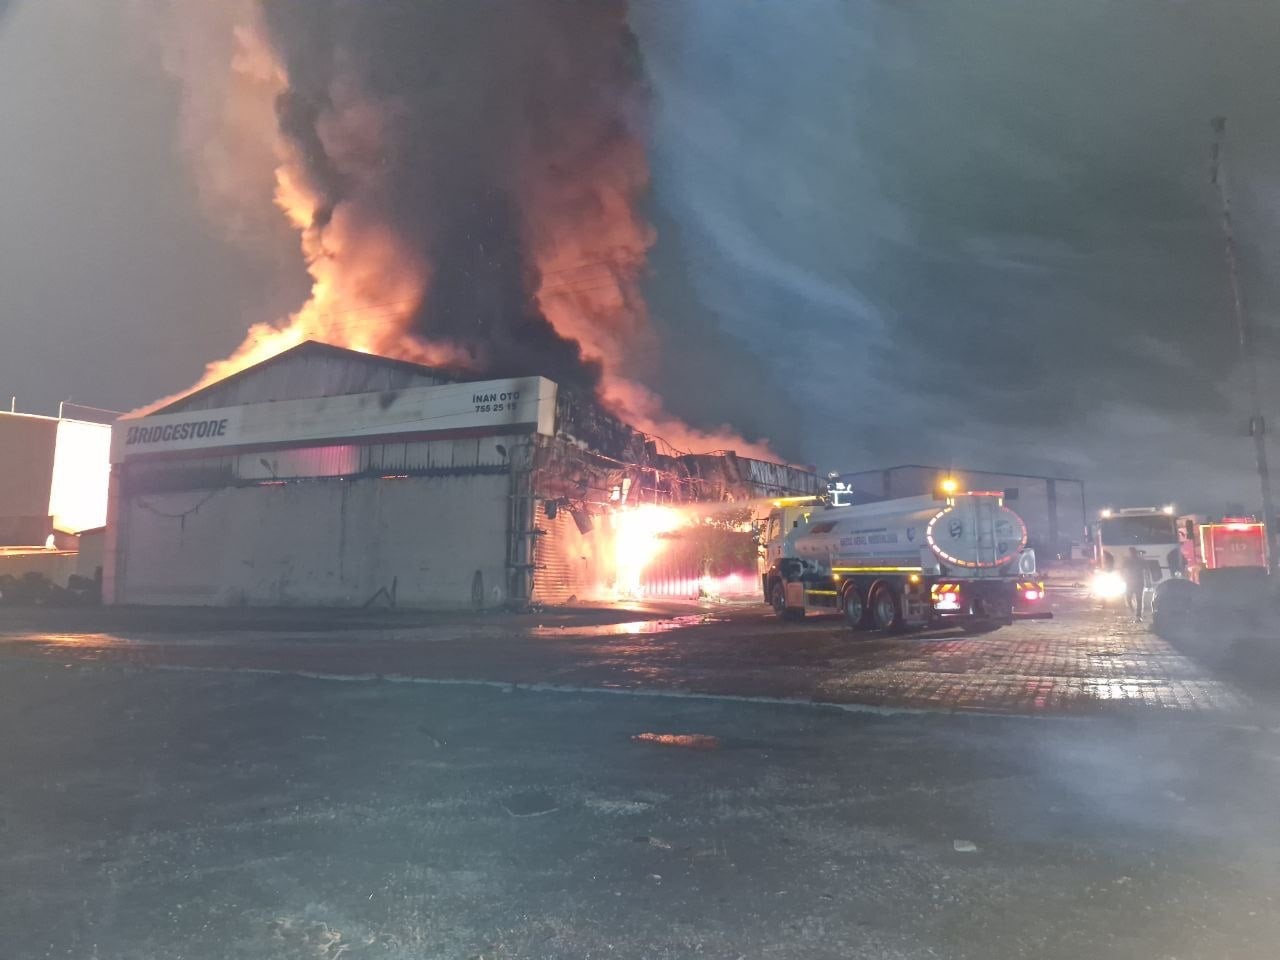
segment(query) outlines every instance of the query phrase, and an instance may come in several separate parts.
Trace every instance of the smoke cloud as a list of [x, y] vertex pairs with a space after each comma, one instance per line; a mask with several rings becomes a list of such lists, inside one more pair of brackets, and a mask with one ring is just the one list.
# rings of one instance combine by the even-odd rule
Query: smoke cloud
[[[166, 37], [166, 63], [181, 80], [184, 94], [180, 127], [205, 208], [233, 235], [252, 232], [252, 213], [262, 211], [263, 183], [300, 237], [312, 288], [306, 302], [284, 322], [256, 324], [230, 359], [209, 364], [200, 386], [309, 339], [490, 376], [543, 375], [596, 397], [616, 415], [679, 450], [734, 449], [745, 455], [770, 456], [767, 446], [749, 442], [727, 427], [701, 430], [672, 415], [650, 384], [661, 384], [666, 343], [648, 315], [641, 287], [655, 233], [641, 211], [649, 184], [644, 127], [649, 104], [638, 45], [628, 23], [626, 0], [487, 0], [483, 2], [307, 0], [231, 0], [212, 12], [192, 3], [154, 6]], [[724, 408], [694, 419], [714, 424]], [[218, 42], [191, 42], [208, 33]]]
[[178, 146], [193, 173], [197, 201], [210, 222], [220, 228], [227, 239], [258, 256], [268, 256], [285, 263], [284, 254], [296, 245], [272, 200], [276, 191], [275, 169], [283, 154], [274, 101], [284, 89], [285, 79], [269, 49], [264, 49], [256, 0], [223, 0], [219, 3], [175, 5], [167, 0], [128, 0], [136, 22], [148, 24], [157, 40], [161, 64], [183, 86], [177, 117]]
[[645, 328], [636, 283], [652, 235], [633, 212], [648, 175], [635, 124], [643, 114], [644, 92], [636, 47], [621, 2], [564, 3], [557, 0], [469, 3], [390, 0], [373, 4], [325, 0], [285, 0], [262, 6], [267, 33], [289, 83], [278, 102], [281, 130], [291, 146], [314, 202], [308, 229], [316, 231], [319, 256], [338, 212], [384, 225], [395, 244], [416, 254], [424, 266], [424, 293], [406, 329], [425, 338], [460, 343], [475, 367], [495, 376], [537, 372], [576, 386], [596, 388], [604, 366]]

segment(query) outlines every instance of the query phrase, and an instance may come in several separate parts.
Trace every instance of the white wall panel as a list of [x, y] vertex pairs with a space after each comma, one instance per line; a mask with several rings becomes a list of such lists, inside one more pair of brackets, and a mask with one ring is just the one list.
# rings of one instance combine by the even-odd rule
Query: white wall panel
[[109, 456], [111, 437], [111, 425], [64, 419], [58, 421], [55, 453], [52, 472], [49, 508], [56, 529], [75, 532], [104, 526], [106, 522], [108, 487], [110, 468]]
[[459, 609], [471, 606], [475, 573], [480, 572], [487, 606], [506, 600], [507, 475], [315, 481], [133, 496], [126, 502], [121, 532], [125, 562], [118, 574], [117, 602], [154, 604], [361, 605], [381, 588], [395, 588], [399, 605]]

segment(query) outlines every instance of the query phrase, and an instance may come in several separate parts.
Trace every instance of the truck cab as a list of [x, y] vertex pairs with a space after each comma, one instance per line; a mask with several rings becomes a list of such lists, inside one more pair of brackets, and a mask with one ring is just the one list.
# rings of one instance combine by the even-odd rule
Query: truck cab
[[1093, 581], [1093, 592], [1100, 600], [1124, 596], [1123, 565], [1131, 549], [1136, 549], [1146, 565], [1153, 590], [1166, 580], [1186, 577], [1188, 567], [1183, 547], [1185, 537], [1181, 536], [1174, 507], [1170, 505], [1156, 507], [1109, 508], [1101, 511], [1095, 527], [1095, 547], [1097, 566]]
[[822, 510], [826, 507], [818, 497], [794, 497], [774, 501], [774, 507], [764, 522], [762, 532], [762, 562], [760, 573], [763, 578], [768, 569], [776, 564], [785, 555], [786, 539], [806, 524], [817, 510]]

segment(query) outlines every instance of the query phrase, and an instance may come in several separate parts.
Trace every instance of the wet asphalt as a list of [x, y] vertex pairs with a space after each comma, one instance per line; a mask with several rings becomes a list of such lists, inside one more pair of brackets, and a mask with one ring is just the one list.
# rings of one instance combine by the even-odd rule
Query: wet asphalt
[[[50, 957], [211, 960], [215, 958], [902, 958], [1272, 958], [1280, 938], [1280, 827], [1273, 808], [1280, 791], [1280, 739], [1266, 712], [1220, 677], [1231, 708], [1183, 709], [1151, 703], [1138, 709], [897, 712], [872, 703], [752, 702], [680, 688], [671, 677], [591, 691], [440, 682], [422, 671], [379, 677], [351, 671], [304, 677], [281, 661], [268, 672], [112, 656], [77, 633], [12, 640], [21, 653], [0, 659], [0, 955], [15, 960]], [[645, 655], [691, 686], [679, 630], [582, 636], [575, 645], [646, 636], [662, 641]], [[1009, 635], [1064, 676], [1094, 661], [1056, 653], [1040, 633]], [[1084, 618], [1111, 631], [1109, 663], [1149, 642], [1113, 622]], [[812, 623], [779, 657], [793, 660], [836, 640]], [[1130, 659], [1157, 674], [1195, 668], [1156, 648]], [[932, 662], [928, 645], [962, 640], [918, 638], [894, 663]], [[839, 648], [823, 674], [853, 674], [858, 653]], [[749, 629], [739, 650], [743, 678], [759, 674]], [[1017, 673], [993, 648], [969, 667]], [[315, 651], [315, 636], [292, 635], [285, 648]], [[625, 665], [604, 666], [596, 680], [632, 676]], [[208, 637], [173, 648], [224, 650]], [[146, 636], [129, 649], [155, 649], [162, 637]], [[546, 668], [533, 656], [506, 669]]]
[[762, 605], [674, 604], [449, 617], [408, 612], [107, 609], [22, 611], [0, 609], [0, 659], [218, 670], [243, 670], [349, 678], [424, 678], [505, 686], [720, 696], [937, 711], [1056, 716], [1197, 714], [1254, 723], [1263, 712], [1279, 717], [1267, 686], [1247, 682], [1265, 674], [1256, 661], [1229, 664], [1221, 638], [1203, 637], [1194, 654], [1157, 636], [1118, 610], [1104, 608], [1071, 591], [1054, 592], [1055, 619], [1022, 621], [994, 631], [977, 626], [952, 626], [900, 635], [852, 633], [838, 616], [785, 623]]

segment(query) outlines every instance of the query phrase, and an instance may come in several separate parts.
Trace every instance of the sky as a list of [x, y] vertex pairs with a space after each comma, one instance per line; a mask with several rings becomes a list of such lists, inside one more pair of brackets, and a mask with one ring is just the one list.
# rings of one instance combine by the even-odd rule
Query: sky
[[[673, 411], [704, 427], [724, 423], [770, 440], [781, 455], [828, 470], [855, 471], [908, 462], [1084, 477], [1092, 504], [1178, 502], [1205, 511], [1256, 500], [1256, 487], [1213, 189], [1208, 179], [1209, 117], [1229, 116], [1232, 186], [1247, 303], [1257, 326], [1267, 414], [1277, 409], [1275, 325], [1280, 308], [1280, 4], [1246, 0], [1023, 3], [1016, 0], [792, 0], [788, 3], [634, 0], [630, 9], [651, 100], [646, 129], [651, 181], [646, 213], [657, 231], [643, 285], [660, 343], [648, 376]], [[296, 308], [307, 288], [294, 237], [278, 222], [253, 244], [231, 235], [198, 194], [182, 138], [182, 90], [166, 64], [159, 30], [139, 29], [137, 0], [18, 0], [0, 22], [0, 211], [0, 394], [17, 396], [20, 409], [49, 413], [63, 399], [127, 410], [192, 383], [206, 362], [230, 353], [248, 326]]]

